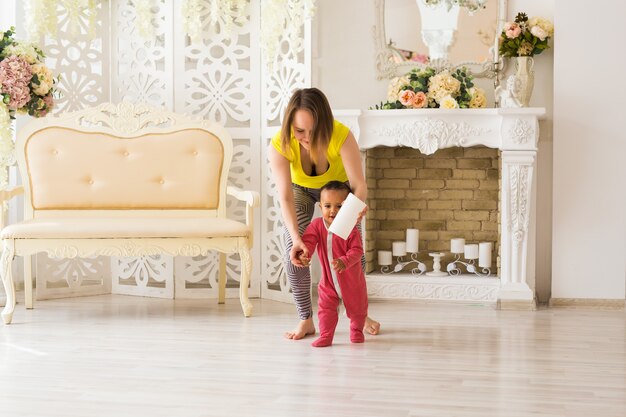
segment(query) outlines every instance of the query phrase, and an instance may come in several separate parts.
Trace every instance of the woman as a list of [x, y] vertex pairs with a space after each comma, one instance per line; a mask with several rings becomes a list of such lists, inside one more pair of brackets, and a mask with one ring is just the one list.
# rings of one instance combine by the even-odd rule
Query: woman
[[[309, 268], [295, 267], [302, 264], [298, 258], [288, 258], [292, 247], [296, 248], [295, 252], [308, 251], [301, 238], [303, 232], [311, 221], [315, 205], [319, 200], [320, 188], [329, 181], [334, 180], [348, 182], [355, 196], [365, 202], [367, 195], [367, 187], [362, 168], [360, 154], [356, 140], [347, 127], [334, 119], [327, 99], [321, 91], [315, 88], [296, 90], [291, 98], [286, 109], [281, 131], [273, 137], [268, 151], [270, 165], [277, 188], [285, 230], [284, 237], [286, 246], [285, 267], [298, 311], [300, 321], [294, 330], [285, 333], [285, 337], [296, 340], [315, 333], [310, 292], [311, 280]], [[363, 330], [373, 335], [379, 332], [380, 324], [368, 317]]]

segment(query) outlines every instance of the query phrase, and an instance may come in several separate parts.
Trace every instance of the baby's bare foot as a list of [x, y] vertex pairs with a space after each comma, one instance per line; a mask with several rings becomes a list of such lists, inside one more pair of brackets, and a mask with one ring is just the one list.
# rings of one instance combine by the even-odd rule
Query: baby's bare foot
[[372, 319], [368, 316], [366, 319], [365, 325], [363, 329], [363, 331], [364, 331], [371, 335], [378, 335], [380, 331], [380, 327], [381, 327], [380, 323]]
[[301, 339], [309, 335], [313, 335], [316, 331], [313, 320], [314, 319], [310, 318], [305, 320], [301, 320], [295, 329], [292, 331], [285, 332], [284, 336], [288, 339], [297, 340]]

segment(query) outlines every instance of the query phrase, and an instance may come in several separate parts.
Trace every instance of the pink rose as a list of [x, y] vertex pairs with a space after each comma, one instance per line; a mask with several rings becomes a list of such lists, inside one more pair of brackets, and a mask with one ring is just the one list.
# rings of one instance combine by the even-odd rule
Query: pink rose
[[36, 113], [37, 118], [38, 117], [42, 117], [44, 116], [53, 109], [54, 105], [54, 100], [52, 96], [52, 93], [50, 93], [38, 100], [38, 109]]
[[399, 99], [400, 103], [405, 106], [409, 107], [413, 105], [415, 94], [412, 90], [403, 90], [400, 92]]
[[507, 22], [504, 27], [505, 32], [507, 37], [511, 39], [517, 38], [521, 33], [521, 28], [518, 23], [512, 22]]
[[413, 107], [418, 108], [422, 108], [427, 107], [428, 103], [428, 99], [425, 93], [423, 92], [416, 92], [414, 96], [413, 103]]

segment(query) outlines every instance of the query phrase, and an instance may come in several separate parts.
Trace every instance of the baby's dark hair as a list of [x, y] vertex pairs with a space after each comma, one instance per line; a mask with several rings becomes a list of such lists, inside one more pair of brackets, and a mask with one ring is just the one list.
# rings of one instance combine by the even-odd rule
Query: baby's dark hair
[[326, 190], [334, 190], [338, 191], [342, 190], [349, 194], [351, 191], [350, 187], [344, 182], [334, 180], [327, 183], [320, 189], [320, 193]]

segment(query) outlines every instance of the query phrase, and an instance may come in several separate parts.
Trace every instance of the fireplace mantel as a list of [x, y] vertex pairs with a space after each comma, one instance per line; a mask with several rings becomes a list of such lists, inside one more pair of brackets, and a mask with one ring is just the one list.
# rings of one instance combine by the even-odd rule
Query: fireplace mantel
[[495, 278], [479, 278], [472, 276], [433, 278], [403, 274], [382, 275], [374, 274], [367, 275], [368, 289], [371, 298], [439, 299], [444, 300], [497, 302], [504, 307], [534, 307], [534, 291], [529, 287], [527, 277], [528, 268], [529, 228], [532, 216], [531, 207], [533, 176], [536, 160], [539, 125], [538, 120], [546, 113], [544, 108], [515, 108], [491, 109], [437, 109], [369, 110], [365, 111], [351, 110], [336, 111], [334, 115], [352, 130], [362, 151], [378, 146], [395, 147], [412, 147], [427, 155], [433, 154], [439, 149], [457, 146], [466, 147], [481, 145], [501, 150], [502, 175], [500, 208], [501, 220], [500, 276]]

